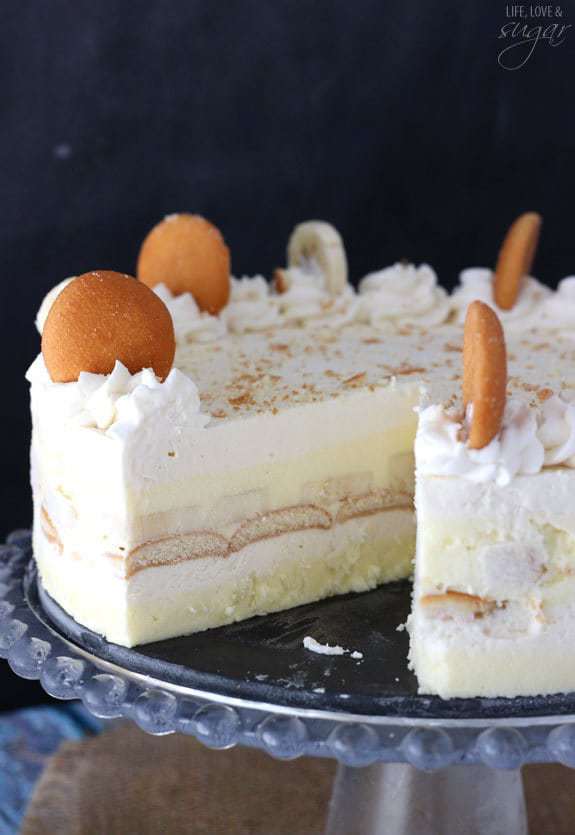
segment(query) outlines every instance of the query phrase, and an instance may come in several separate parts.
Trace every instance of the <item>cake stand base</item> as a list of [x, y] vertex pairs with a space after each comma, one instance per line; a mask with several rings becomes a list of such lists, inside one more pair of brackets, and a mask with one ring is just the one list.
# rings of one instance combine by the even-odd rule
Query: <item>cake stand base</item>
[[453, 766], [433, 772], [420, 771], [407, 764], [376, 763], [363, 769], [340, 765], [337, 772], [329, 812], [326, 835], [430, 835], [527, 835], [527, 822], [522, 780], [519, 770], [498, 770], [483, 766]]

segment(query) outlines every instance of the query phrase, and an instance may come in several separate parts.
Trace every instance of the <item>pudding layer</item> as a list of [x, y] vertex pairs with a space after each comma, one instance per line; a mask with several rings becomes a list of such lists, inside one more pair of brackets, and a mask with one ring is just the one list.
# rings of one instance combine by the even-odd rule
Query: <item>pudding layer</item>
[[79, 558], [60, 552], [56, 543], [45, 534], [46, 526], [37, 521], [34, 528], [34, 550], [43, 584], [50, 595], [78, 621], [116, 643], [129, 646], [205, 629], [296, 606], [336, 594], [365, 591], [383, 583], [404, 577], [410, 574], [415, 532], [413, 513], [408, 509], [390, 509], [337, 522], [332, 527], [299, 530], [252, 542], [230, 556], [208, 556], [148, 567], [127, 578], [119, 576], [115, 566], [109, 560], [87, 557]]

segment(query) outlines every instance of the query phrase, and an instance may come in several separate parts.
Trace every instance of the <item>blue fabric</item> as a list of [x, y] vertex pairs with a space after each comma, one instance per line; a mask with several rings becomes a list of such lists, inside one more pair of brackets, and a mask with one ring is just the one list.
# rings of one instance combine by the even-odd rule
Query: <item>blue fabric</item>
[[102, 723], [86, 711], [81, 704], [72, 703], [64, 705], [35, 707], [0, 715], [0, 835], [15, 835], [18, 831], [33, 788], [48, 760], [64, 741], [81, 739], [88, 734], [97, 733], [102, 727]]

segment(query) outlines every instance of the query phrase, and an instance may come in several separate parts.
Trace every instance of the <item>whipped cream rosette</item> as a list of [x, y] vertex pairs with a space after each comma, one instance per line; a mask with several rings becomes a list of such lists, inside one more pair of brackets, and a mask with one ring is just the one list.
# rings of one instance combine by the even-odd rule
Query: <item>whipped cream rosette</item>
[[117, 361], [112, 372], [108, 375], [81, 372], [76, 382], [54, 383], [51, 379], [41, 354], [30, 367], [26, 375], [27, 380], [34, 385], [36, 397], [44, 402], [56, 425], [101, 430], [109, 437], [121, 439], [137, 432], [138, 428], [146, 418], [169, 413], [173, 421], [189, 429], [202, 429], [210, 422], [210, 416], [201, 412], [199, 393], [196, 385], [190, 378], [174, 367], [163, 382], [149, 368], [132, 375], [121, 362]]
[[249, 332], [263, 331], [280, 324], [279, 305], [278, 298], [272, 294], [270, 286], [264, 277], [258, 275], [253, 277], [232, 278], [230, 300], [227, 306], [221, 313], [221, 317], [230, 332], [239, 334]]
[[407, 263], [397, 263], [389, 267], [369, 274], [359, 284], [360, 309], [359, 316], [361, 321], [379, 329], [384, 329], [406, 324], [430, 327], [444, 323], [448, 317], [450, 309], [448, 295], [444, 289], [438, 285], [436, 273], [428, 264], [417, 266]]
[[542, 308], [540, 321], [537, 326], [551, 330], [564, 330], [568, 332], [575, 326], [575, 276], [568, 276], [560, 281], [555, 292], [549, 293], [546, 297]]
[[356, 320], [359, 309], [359, 301], [352, 287], [347, 286], [337, 295], [331, 294], [326, 287], [325, 277], [322, 273], [296, 268], [292, 268], [284, 272], [285, 291], [277, 296], [279, 309], [282, 318], [286, 323], [301, 324], [311, 321], [325, 327], [340, 328]]
[[560, 396], [550, 396], [542, 405], [539, 417], [538, 437], [544, 448], [544, 466], [562, 465], [575, 468], [575, 404], [565, 402]]
[[205, 312], [201, 312], [191, 292], [185, 292], [179, 295], [173, 295], [169, 288], [163, 283], [159, 283], [152, 287], [154, 293], [163, 301], [171, 314], [177, 343], [182, 344], [194, 342], [209, 342], [219, 340], [224, 335], [226, 330], [224, 322], [218, 317]]
[[525, 278], [515, 304], [508, 310], [502, 310], [496, 305], [493, 286], [494, 274], [489, 268], [466, 268], [461, 272], [459, 279], [460, 283], [451, 296], [450, 303], [454, 316], [454, 321], [459, 324], [464, 323], [468, 306], [474, 301], [481, 301], [496, 310], [501, 322], [506, 330], [517, 330], [533, 328], [540, 325], [547, 301], [552, 294], [550, 289], [531, 276]]
[[471, 449], [464, 439], [473, 416], [473, 406], [468, 406], [464, 422], [456, 421], [446, 413], [442, 406], [434, 405], [423, 409], [419, 415], [419, 429], [415, 444], [419, 472], [424, 475], [449, 476], [461, 476], [476, 482], [494, 481], [501, 486], [508, 484], [516, 475], [538, 473], [544, 463], [544, 448], [539, 436], [536, 415], [523, 402], [512, 400], [506, 404], [501, 430], [498, 436], [481, 449]]

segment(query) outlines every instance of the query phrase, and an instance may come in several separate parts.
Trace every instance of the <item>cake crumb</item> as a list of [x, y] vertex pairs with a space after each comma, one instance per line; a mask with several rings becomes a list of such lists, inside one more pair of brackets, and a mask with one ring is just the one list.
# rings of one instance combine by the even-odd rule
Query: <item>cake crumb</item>
[[303, 647], [318, 654], [329, 655], [344, 655], [346, 651], [343, 647], [336, 645], [322, 644], [317, 641], [311, 636], [305, 636], [303, 640]]
[[339, 645], [322, 644], [317, 641], [311, 636], [306, 636], [303, 640], [304, 648], [316, 653], [326, 655], [336, 655], [340, 656], [348, 654], [352, 658], [355, 660], [362, 660], [364, 656], [361, 652], [355, 650], [352, 651]]

